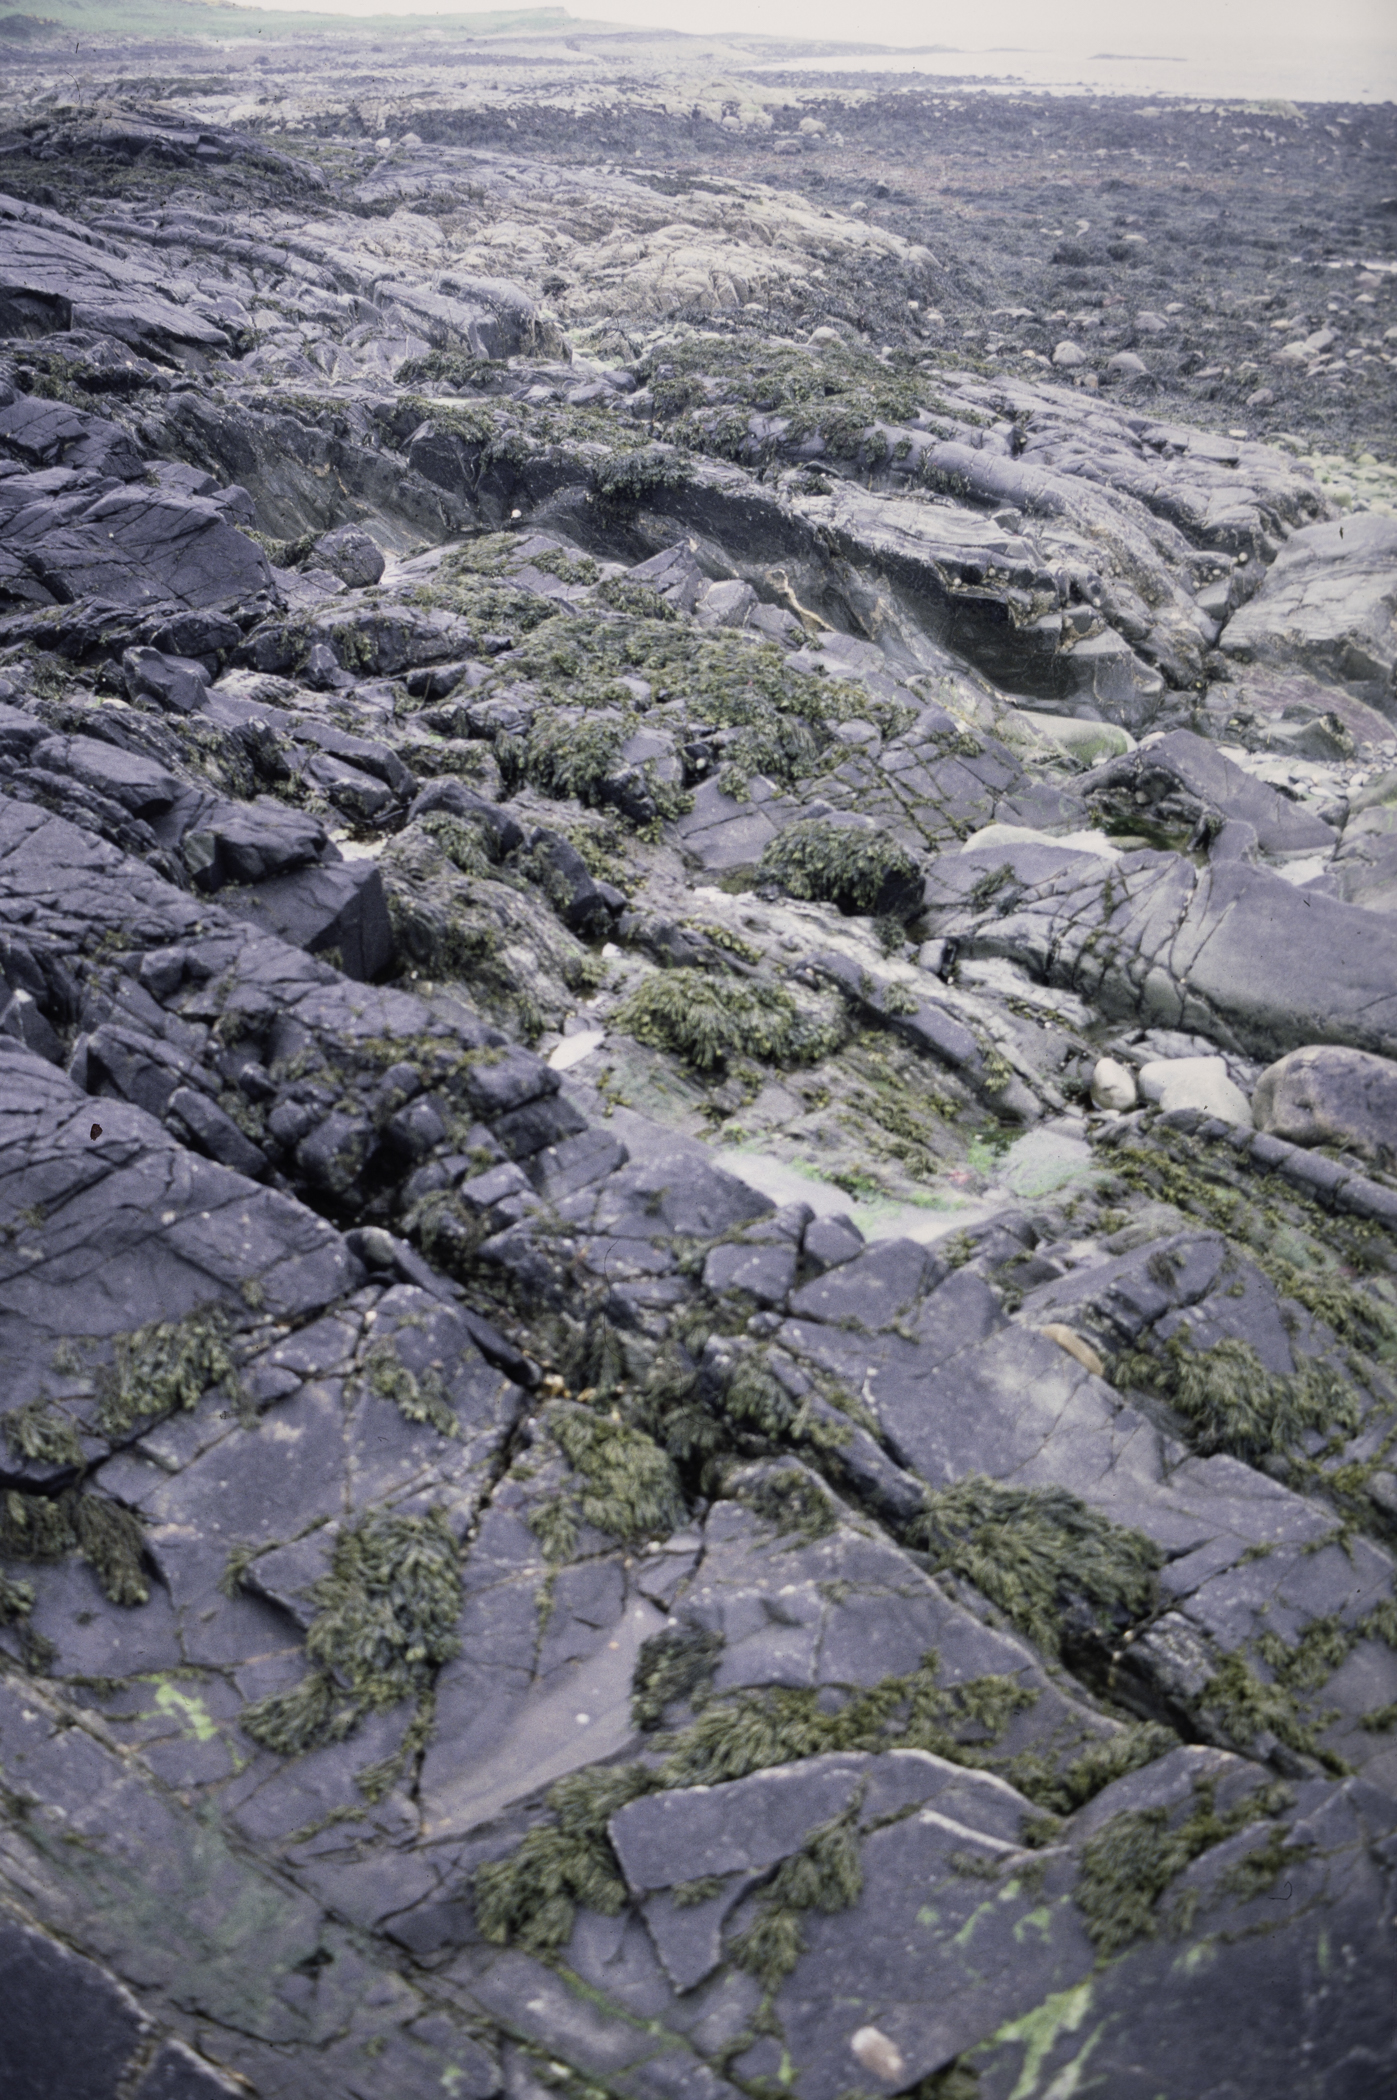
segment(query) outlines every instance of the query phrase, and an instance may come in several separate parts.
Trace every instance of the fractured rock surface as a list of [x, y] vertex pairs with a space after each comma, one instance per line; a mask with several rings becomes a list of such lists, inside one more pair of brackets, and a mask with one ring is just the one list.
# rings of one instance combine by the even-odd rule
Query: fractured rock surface
[[[917, 232], [912, 195], [846, 172], [873, 134], [892, 156], [924, 101], [841, 90], [815, 114], [782, 82], [661, 73], [593, 109], [562, 46], [499, 41], [497, 97], [458, 107], [406, 46], [362, 82], [363, 47], [293, 42], [206, 80], [172, 42], [177, 98], [24, 101], [55, 59], [38, 24], [0, 148], [0, 661], [0, 2088], [118, 2100], [528, 2100], [545, 2090], [637, 2100], [975, 2100], [1226, 2093], [1368, 2100], [1397, 2075], [1389, 1973], [1397, 1867], [1397, 975], [1391, 518], [1335, 506], [1297, 449], [1217, 427], [1179, 303], [1107, 290], [1146, 266], [1136, 213], [1033, 261], [1100, 303], [995, 309], [1016, 335], [947, 329], [1029, 264]], [[1376, 350], [1335, 366], [1337, 319], [1267, 352], [1274, 387], [1387, 385]], [[978, 140], [991, 105], [1011, 150], [1017, 101], [944, 106]], [[1192, 111], [1194, 152], [1226, 155]]]

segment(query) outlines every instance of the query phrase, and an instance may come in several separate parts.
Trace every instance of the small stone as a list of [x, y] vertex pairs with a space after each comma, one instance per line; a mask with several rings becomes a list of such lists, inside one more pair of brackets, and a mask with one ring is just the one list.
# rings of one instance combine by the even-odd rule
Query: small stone
[[1108, 378], [1117, 380], [1137, 378], [1148, 375], [1148, 369], [1143, 360], [1131, 352], [1123, 351], [1111, 356], [1105, 367], [1105, 373]]
[[1072, 1329], [1060, 1322], [1051, 1322], [1038, 1330], [1046, 1338], [1051, 1340], [1077, 1361], [1091, 1374], [1098, 1377], [1105, 1377], [1105, 1364], [1095, 1349]]
[[862, 1234], [846, 1215], [837, 1214], [813, 1219], [804, 1230], [803, 1251], [808, 1261], [821, 1272], [853, 1260], [865, 1244]]
[[904, 2077], [905, 2063], [902, 2053], [894, 2042], [875, 2027], [865, 2026], [856, 2031], [850, 2042], [850, 2049], [863, 2068], [890, 2085], [900, 2082]]
[[1069, 340], [1063, 340], [1057, 344], [1052, 355], [1052, 363], [1059, 367], [1078, 367], [1086, 362], [1085, 354], [1078, 345]]
[[1091, 1084], [1091, 1097], [1095, 1106], [1103, 1111], [1126, 1112], [1136, 1106], [1137, 1090], [1134, 1076], [1128, 1067], [1113, 1059], [1101, 1058], [1094, 1067]]
[[1270, 406], [1274, 404], [1276, 397], [1273, 390], [1268, 387], [1260, 387], [1246, 397], [1246, 405], [1253, 408]]

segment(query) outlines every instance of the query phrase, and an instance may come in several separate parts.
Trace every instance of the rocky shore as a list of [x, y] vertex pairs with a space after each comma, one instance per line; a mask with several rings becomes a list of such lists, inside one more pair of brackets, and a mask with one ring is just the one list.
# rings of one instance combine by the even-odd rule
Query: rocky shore
[[542, 2100], [1066, 2100], [1377, 2100], [1397, 2074], [1391, 1979], [1397, 1808], [1397, 470], [1391, 461], [1397, 221], [1393, 110], [1107, 103], [753, 73], [754, 57], [580, 41], [195, 43], [183, 9], [169, 37], [97, 47], [98, 96], [51, 26], [13, 30], [0, 170], [0, 2082], [23, 2100]]

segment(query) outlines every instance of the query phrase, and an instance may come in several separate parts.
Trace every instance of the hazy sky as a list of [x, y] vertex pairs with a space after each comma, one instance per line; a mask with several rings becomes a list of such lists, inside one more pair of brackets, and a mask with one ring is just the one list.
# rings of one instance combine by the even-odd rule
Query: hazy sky
[[[574, 0], [567, 12], [579, 17], [698, 31], [741, 30], [767, 34], [874, 40], [907, 46], [936, 42], [974, 50], [1010, 43], [1040, 48], [1058, 43], [1132, 53], [1192, 53], [1222, 40], [1232, 47], [1253, 41], [1260, 52], [1280, 38], [1323, 45], [1336, 42], [1392, 46], [1397, 40], [1393, 0], [1329, 0], [1320, 8], [1311, 0], [1146, 0], [981, 0], [971, 8], [961, 0], [865, 0], [855, 9], [844, 0], [599, 0], [591, 7]], [[458, 13], [470, 11], [457, 0], [260, 0], [260, 4], [353, 13]]]

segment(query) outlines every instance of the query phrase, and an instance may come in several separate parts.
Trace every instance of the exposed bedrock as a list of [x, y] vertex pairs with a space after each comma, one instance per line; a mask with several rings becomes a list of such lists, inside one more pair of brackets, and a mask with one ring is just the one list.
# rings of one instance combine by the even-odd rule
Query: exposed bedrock
[[1202, 1036], [1266, 1062], [1305, 1043], [1337, 1043], [1392, 1058], [1397, 1052], [1397, 937], [1382, 918], [1293, 887], [1267, 868], [1226, 861], [1199, 869], [1183, 856], [1144, 851], [1126, 853], [1113, 862], [1046, 844], [982, 847], [936, 862], [927, 877], [927, 922], [966, 953], [1003, 957], [1027, 967], [1041, 981], [1078, 991], [1113, 1017]]
[[[975, 150], [973, 244], [949, 209], [951, 120], [1020, 138], [1018, 101], [940, 104], [935, 241], [862, 161], [868, 96], [752, 75], [621, 77], [605, 39], [560, 57], [544, 38], [464, 57], [295, 36], [193, 75], [189, 25], [140, 62], [147, 105], [29, 79], [72, 58], [41, 22], [5, 33], [26, 97], [0, 142], [0, 1454], [0, 2088], [40, 2100], [539, 2100], [1050, 2100], [1097, 2086], [1113, 2100], [1373, 2100], [1397, 2078], [1389, 1967], [1397, 1869], [1397, 888], [1389, 518], [1329, 499], [1311, 465], [1174, 374], [1187, 317], [1143, 255], [1150, 120], [1058, 98], [1034, 122], [1081, 160], [1082, 241], [1009, 258]], [[1276, 388], [1301, 388], [1324, 331], [1257, 307]], [[983, 334], [998, 271], [1042, 280], [1011, 363]], [[1322, 283], [1366, 327], [1388, 272]], [[1059, 317], [1060, 272], [1108, 282], [1134, 288]], [[1310, 118], [1267, 115], [1267, 152], [1310, 153]], [[891, 154], [923, 92], [877, 105]], [[1378, 387], [1366, 350], [1322, 383]], [[1181, 108], [1195, 167], [1216, 142]]]

